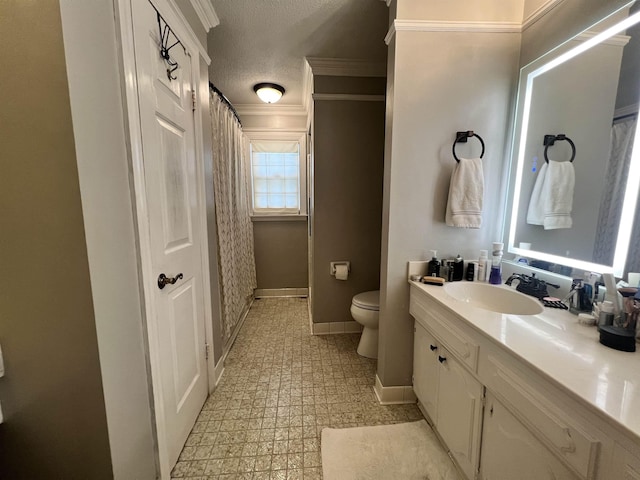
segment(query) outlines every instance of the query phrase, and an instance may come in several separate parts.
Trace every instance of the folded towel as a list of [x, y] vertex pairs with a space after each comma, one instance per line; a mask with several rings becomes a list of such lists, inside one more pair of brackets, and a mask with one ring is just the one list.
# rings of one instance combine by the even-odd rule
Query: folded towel
[[530, 200], [526, 220], [528, 224], [537, 225], [544, 225], [544, 214], [545, 200], [542, 194], [547, 172], [547, 164], [544, 162], [537, 175], [536, 179]]
[[448, 201], [446, 211], [446, 224], [449, 226], [465, 228], [480, 228], [482, 221], [482, 214], [484, 185], [483, 166], [480, 158], [469, 159], [461, 158], [454, 169], [451, 179]]
[[572, 162], [561, 162], [549, 161], [549, 166], [542, 194], [545, 199], [544, 218], [544, 230], [572, 228], [572, 220], [571, 215], [575, 182], [575, 172]]
[[532, 193], [527, 214], [527, 223], [534, 225], [543, 225], [546, 230], [568, 228], [572, 228], [572, 220], [571, 215], [575, 182], [575, 172], [572, 162], [560, 162], [551, 161], [543, 165], [538, 174]]

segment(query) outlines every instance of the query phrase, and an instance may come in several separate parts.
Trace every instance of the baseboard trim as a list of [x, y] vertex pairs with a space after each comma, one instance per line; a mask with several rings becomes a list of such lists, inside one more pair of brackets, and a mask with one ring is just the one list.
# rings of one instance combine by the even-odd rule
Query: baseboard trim
[[255, 298], [282, 297], [308, 297], [308, 288], [280, 288], [278, 289], [256, 289], [254, 295]]
[[362, 326], [354, 321], [350, 321], [346, 322], [334, 322], [312, 323], [312, 335], [328, 335], [350, 333], [360, 333], [362, 330]]
[[218, 385], [221, 379], [225, 369], [224, 364], [225, 355], [218, 362], [215, 367], [213, 373], [214, 383], [213, 387], [210, 391], [210, 393], [212, 393]]
[[381, 382], [377, 374], [376, 375], [376, 380], [374, 390], [379, 402], [381, 405], [404, 404], [415, 404], [417, 399], [412, 386], [398, 386], [384, 387]]
[[233, 332], [229, 340], [225, 345], [223, 354], [222, 361], [226, 361], [226, 358], [234, 343], [237, 337], [239, 332], [243, 325], [254, 301], [252, 298], [241, 315], [241, 319], [240, 319], [235, 327]]

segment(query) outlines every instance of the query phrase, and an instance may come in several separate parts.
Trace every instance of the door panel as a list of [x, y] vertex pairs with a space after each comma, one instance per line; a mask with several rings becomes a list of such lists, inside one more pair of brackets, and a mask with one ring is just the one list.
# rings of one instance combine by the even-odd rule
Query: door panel
[[512, 480], [516, 478], [524, 480], [578, 480], [578, 478], [552, 454], [499, 402], [488, 392], [484, 418], [481, 463], [481, 479], [486, 480]]
[[438, 345], [433, 337], [417, 322], [415, 322], [414, 349], [414, 391], [433, 423], [437, 422], [437, 407], [439, 374], [439, 366], [437, 359]]
[[191, 213], [188, 201], [188, 178], [185, 139], [185, 133], [162, 119], [158, 117], [158, 127], [162, 147], [160, 160], [163, 166], [162, 173], [162, 182], [164, 186], [162, 199], [163, 207], [163, 221], [165, 245], [165, 254], [178, 247], [191, 244]]
[[446, 349], [440, 346], [438, 356], [440, 366], [438, 400], [438, 417], [436, 422], [438, 431], [449, 448], [452, 454], [468, 478], [474, 478], [478, 463], [480, 440], [480, 430], [482, 418], [482, 401], [483, 387]]
[[[151, 265], [145, 272], [144, 280], [151, 295], [151, 305], [148, 309], [149, 342], [161, 468], [165, 477], [175, 463], [208, 394], [208, 381], [205, 351], [203, 270], [199, 209], [196, 168], [194, 121], [192, 106], [192, 73], [191, 58], [180, 43], [169, 50], [169, 55], [179, 65], [169, 80], [165, 61], [160, 54], [160, 36], [156, 12], [148, 1], [132, 1], [138, 96], [142, 136], [144, 191], [150, 247]], [[183, 276], [174, 283], [158, 289], [157, 279], [162, 272], [168, 277]]]

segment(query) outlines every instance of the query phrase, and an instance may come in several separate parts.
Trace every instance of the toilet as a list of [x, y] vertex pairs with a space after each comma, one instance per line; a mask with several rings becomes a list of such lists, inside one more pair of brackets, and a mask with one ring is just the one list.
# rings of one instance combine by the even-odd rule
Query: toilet
[[355, 321], [363, 326], [362, 335], [357, 350], [358, 354], [368, 358], [377, 359], [378, 355], [378, 332], [379, 310], [379, 290], [359, 293], [353, 297], [350, 311], [352, 316]]

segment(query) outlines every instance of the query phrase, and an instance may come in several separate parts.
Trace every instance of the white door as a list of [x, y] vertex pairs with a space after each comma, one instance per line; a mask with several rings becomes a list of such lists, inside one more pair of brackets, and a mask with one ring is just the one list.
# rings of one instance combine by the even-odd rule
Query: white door
[[[147, 307], [151, 315], [148, 319], [150, 352], [161, 467], [164, 475], [173, 467], [206, 398], [208, 391], [205, 340], [201, 239], [197, 185], [193, 106], [192, 93], [193, 89], [191, 59], [180, 44], [170, 49], [170, 57], [179, 66], [168, 76], [167, 63], [160, 55], [160, 37], [157, 13], [147, 0], [132, 1], [136, 62], [143, 158], [144, 196], [146, 203], [151, 264], [144, 281], [152, 305]], [[162, 274], [177, 281], [161, 289], [157, 278]], [[172, 36], [169, 45], [176, 41]]]

